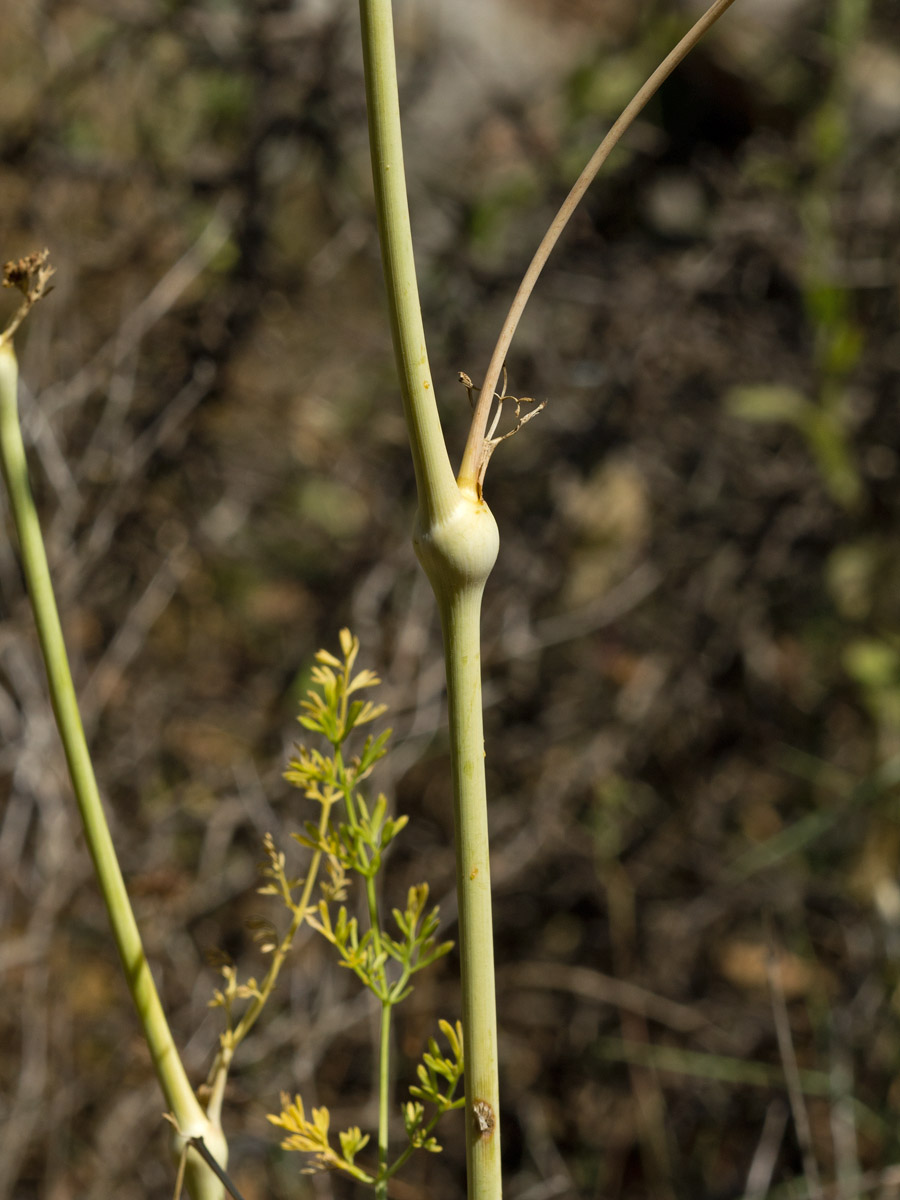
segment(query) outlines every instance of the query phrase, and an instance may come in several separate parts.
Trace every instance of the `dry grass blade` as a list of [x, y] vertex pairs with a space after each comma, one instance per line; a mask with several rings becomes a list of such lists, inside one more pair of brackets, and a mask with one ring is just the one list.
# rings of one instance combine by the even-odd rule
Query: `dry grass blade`
[[524, 276], [512, 303], [491, 358], [473, 418], [459, 476], [460, 482], [477, 482], [479, 492], [493, 447], [485, 434], [497, 383], [520, 319], [543, 268], [567, 224], [590, 185], [620, 139], [662, 84], [735, 0], [716, 0], [654, 71], [622, 112], [576, 181], [543, 238]]

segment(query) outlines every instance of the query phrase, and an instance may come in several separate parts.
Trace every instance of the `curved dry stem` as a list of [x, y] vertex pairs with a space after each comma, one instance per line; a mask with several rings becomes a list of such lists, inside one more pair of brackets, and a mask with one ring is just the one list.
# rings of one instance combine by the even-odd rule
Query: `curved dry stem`
[[586, 166], [563, 203], [541, 242], [524, 276], [510, 308], [491, 358], [472, 421], [457, 482], [462, 487], [474, 488], [480, 493], [492, 446], [486, 432], [495, 390], [515, 331], [538, 277], [570, 218], [601, 167], [628, 128], [665, 80], [683, 60], [704, 34], [735, 0], [716, 0], [655, 70], [623, 111]]

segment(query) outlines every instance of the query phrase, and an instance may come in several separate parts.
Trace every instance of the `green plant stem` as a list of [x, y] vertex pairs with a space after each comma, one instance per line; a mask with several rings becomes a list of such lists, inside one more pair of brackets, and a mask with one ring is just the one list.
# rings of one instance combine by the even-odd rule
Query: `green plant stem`
[[[348, 781], [347, 772], [340, 749], [334, 745], [334, 759], [339, 783], [344, 800], [349, 825], [352, 831], [356, 831], [358, 827], [358, 819], [353, 794], [353, 785]], [[347, 698], [345, 696], [342, 702], [342, 710], [341, 721], [343, 725], [346, 721]]]
[[380, 1029], [379, 1060], [379, 1096], [378, 1151], [378, 1180], [375, 1191], [376, 1200], [387, 1200], [387, 1170], [389, 1150], [390, 1080], [390, 1046], [393, 1003], [387, 1000], [382, 1002]]
[[[227, 1159], [227, 1146], [219, 1124], [209, 1121], [191, 1087], [173, 1039], [149, 967], [109, 831], [81, 721], [41, 531], [29, 483], [17, 403], [17, 365], [12, 343], [0, 341], [0, 456], [48, 680], [50, 696], [89, 849], [126, 978], [163, 1093], [183, 1138], [200, 1137], [223, 1167]], [[218, 1200], [224, 1195], [222, 1184], [194, 1150], [190, 1152], [187, 1171], [187, 1184], [195, 1200]]]
[[[381, 934], [374, 875], [368, 873], [365, 878], [366, 897], [370, 924], [376, 956], [381, 954], [382, 947]], [[387, 997], [387, 984], [382, 967], [381, 973], [384, 986], [380, 998], [384, 1001]]]
[[419, 497], [413, 545], [434, 590], [441, 615], [447, 674], [456, 840], [465, 1048], [466, 1127], [469, 1200], [498, 1200], [501, 1195], [496, 1019], [494, 996], [492, 927], [481, 699], [479, 626], [481, 595], [500, 546], [496, 524], [473, 478], [456, 484], [447, 455], [428, 369], [417, 291], [404, 176], [390, 0], [360, 0], [369, 128], [378, 222], [392, 330]]
[[441, 606], [447, 678], [457, 857], [457, 886], [463, 1020], [465, 1043], [466, 1137], [470, 1200], [496, 1200], [501, 1194], [498, 1063], [489, 850], [488, 836], [480, 666], [480, 589], [463, 589]]
[[482, 593], [499, 548], [498, 528], [486, 504], [473, 493], [466, 493], [453, 519], [428, 530], [418, 527], [414, 536], [415, 549], [436, 594], [442, 625], [448, 694], [449, 737], [456, 846], [458, 917], [465, 1058], [466, 1137], [469, 1200], [498, 1200], [502, 1194], [496, 1016], [481, 680], [480, 617]]
[[[393, 1002], [390, 997], [386, 975], [381, 967], [381, 1008], [378, 1065], [378, 1167], [376, 1189], [376, 1200], [387, 1200], [387, 1169], [389, 1150], [390, 1082], [390, 1045]], [[374, 874], [367, 874], [365, 881], [368, 911], [376, 956], [381, 954], [382, 945]]]
[[420, 508], [424, 525], [445, 519], [456, 506], [458, 494], [442, 433], [428, 361], [416, 279], [405, 182], [392, 17], [390, 0], [360, 0], [360, 10], [371, 159], [383, 265], [392, 332], [405, 416], [410, 439]]
[[[435, 1129], [444, 1113], [452, 1109], [460, 1107], [464, 1104], [464, 1097], [451, 1104], [446, 1108], [440, 1108], [432, 1117], [423, 1128], [423, 1138], [426, 1139]], [[417, 1146], [410, 1143], [401, 1153], [387, 1171], [388, 1180], [395, 1175], [416, 1152]]]

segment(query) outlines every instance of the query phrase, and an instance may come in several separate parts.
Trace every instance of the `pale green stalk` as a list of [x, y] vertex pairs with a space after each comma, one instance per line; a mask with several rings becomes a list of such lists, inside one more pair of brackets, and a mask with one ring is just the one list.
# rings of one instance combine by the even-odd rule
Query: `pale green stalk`
[[387, 1200], [388, 1195], [386, 1170], [388, 1161], [389, 1142], [390, 1092], [390, 1042], [393, 1004], [389, 1001], [383, 1001], [381, 1010], [379, 1056], [379, 1115], [378, 1138], [378, 1177], [375, 1188], [376, 1200]]
[[498, 1200], [502, 1194], [497, 1039], [490, 874], [481, 683], [480, 614], [483, 589], [500, 547], [497, 526], [486, 504], [472, 493], [461, 493], [462, 501], [453, 519], [427, 530], [418, 525], [414, 537], [416, 551], [436, 594], [441, 620], [445, 655], [456, 846], [458, 914], [465, 1055], [466, 1131], [469, 1200]]
[[382, 257], [390, 319], [406, 421], [410, 436], [419, 502], [426, 525], [445, 519], [456, 508], [459, 498], [441, 428], [429, 366], [418, 295], [405, 182], [391, 7], [390, 0], [360, 0], [360, 5], [370, 145]]
[[[461, 955], [462, 1019], [465, 1042], [465, 1075], [469, 1196], [481, 1200], [496, 1200], [501, 1194], [498, 1063], [491, 890], [483, 734], [479, 624], [484, 580], [456, 589], [440, 604], [448, 688], [451, 756], [456, 822], [456, 855]], [[490, 524], [485, 524], [481, 548], [496, 551], [496, 526], [485, 508]]]
[[[393, 1005], [388, 991], [386, 978], [382, 975], [384, 990], [381, 1001], [378, 1065], [378, 1174], [375, 1189], [376, 1200], [387, 1200], [387, 1179], [385, 1174], [388, 1160], [389, 1144], [390, 1088], [390, 1048], [392, 1013]], [[382, 944], [374, 876], [370, 873], [366, 878], [366, 891], [370, 925], [376, 956], [380, 955]]]
[[496, 1020], [494, 993], [493, 949], [481, 699], [479, 615], [484, 585], [496, 559], [499, 542], [496, 524], [475, 486], [459, 487], [454, 479], [443, 438], [428, 365], [416, 281], [405, 186], [390, 0], [360, 0], [370, 140], [380, 238], [396, 356], [420, 502], [414, 537], [415, 549], [435, 592], [441, 616], [446, 659], [458, 872], [459, 940], [462, 971], [469, 1200], [499, 1200], [501, 1192]]
[[[17, 363], [10, 339], [0, 337], [0, 455], [49, 685], [50, 696], [89, 848], [125, 974], [162, 1090], [180, 1133], [175, 1149], [180, 1152], [187, 1137], [200, 1137], [219, 1163], [226, 1165], [227, 1146], [220, 1126], [209, 1121], [192, 1089], [174, 1043], [142, 945], [101, 802], [77, 704], [40, 527], [31, 492], [17, 406]], [[186, 1181], [193, 1200], [220, 1200], [225, 1194], [221, 1183], [193, 1150], [189, 1151]]]

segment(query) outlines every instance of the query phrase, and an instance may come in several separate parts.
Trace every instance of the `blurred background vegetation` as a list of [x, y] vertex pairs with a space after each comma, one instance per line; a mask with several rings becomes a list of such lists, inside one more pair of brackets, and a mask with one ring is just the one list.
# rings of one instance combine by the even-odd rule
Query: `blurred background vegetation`
[[[900, 1179], [900, 610], [900, 410], [900, 62], [897, 0], [742, 0], [664, 88], [595, 185], [543, 279], [509, 361], [511, 391], [551, 401], [539, 420], [496, 453], [486, 491], [503, 536], [483, 624], [507, 1176], [509, 1198], [798, 1196], [893, 1194]], [[383, 302], [371, 196], [355, 6], [343, 0], [1, 0], [0, 255], [51, 246], [57, 287], [18, 339], [34, 474], [90, 739], [149, 951], [194, 1079], [203, 1079], [218, 1032], [209, 955], [225, 951], [248, 973], [260, 968], [248, 921], [270, 912], [255, 890], [264, 832], [282, 843], [311, 813], [281, 779], [312, 654], [349, 623], [383, 681], [398, 745], [375, 780], [412, 818], [388, 869], [388, 904], [427, 877], [454, 937], [452, 833], [438, 621], [408, 541], [415, 500]], [[698, 8], [675, 0], [397, 0], [410, 192], [434, 374], [455, 459], [469, 419], [459, 369], [479, 379], [511, 293], [558, 201], [624, 102]], [[0, 1200], [160, 1200], [172, 1194], [159, 1096], [125, 993], [69, 795], [12, 541], [0, 539]], [[348, 1197], [343, 1180], [301, 1176], [265, 1121], [283, 1088], [330, 1106], [337, 1124], [371, 1121], [371, 1006], [313, 936], [305, 937], [272, 1007], [242, 1051], [226, 1105], [234, 1176], [246, 1197]], [[420, 981], [399, 1034], [401, 1079], [440, 1017], [458, 1016], [453, 958]], [[443, 1155], [412, 1165], [396, 1184], [396, 1200], [462, 1195], [462, 1129], [448, 1118]], [[784, 1084], [792, 1047], [810, 1124], [805, 1155]]]

